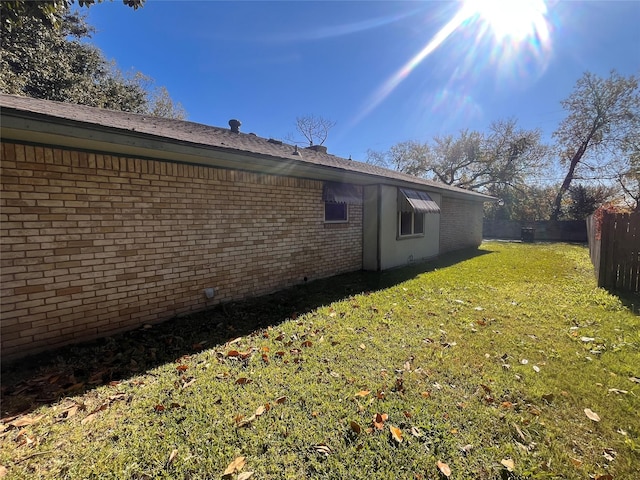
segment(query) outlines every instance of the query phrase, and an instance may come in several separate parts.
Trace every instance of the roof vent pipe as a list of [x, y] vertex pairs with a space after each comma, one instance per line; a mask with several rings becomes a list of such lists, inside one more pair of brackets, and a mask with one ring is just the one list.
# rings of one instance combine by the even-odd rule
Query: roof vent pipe
[[237, 133], [239, 133], [240, 130], [239, 129], [241, 125], [241, 123], [239, 120], [235, 119], [231, 119], [228, 123], [232, 132]]

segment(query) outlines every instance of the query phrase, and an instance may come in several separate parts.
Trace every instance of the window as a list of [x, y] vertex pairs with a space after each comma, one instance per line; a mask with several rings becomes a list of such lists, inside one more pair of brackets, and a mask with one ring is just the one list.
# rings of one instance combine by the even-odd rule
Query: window
[[324, 218], [324, 222], [348, 222], [348, 205], [345, 203], [334, 203], [325, 201]]
[[424, 234], [424, 214], [420, 213], [410, 212], [398, 212], [399, 218], [399, 222], [400, 236], [418, 235]]
[[425, 192], [401, 188], [398, 191], [398, 237], [424, 235], [425, 231], [425, 214], [439, 213], [440, 209], [436, 202]]
[[324, 211], [324, 221], [328, 223], [343, 223], [348, 222], [348, 204], [354, 204], [358, 205], [362, 204], [362, 194], [355, 185], [330, 182], [325, 182], [323, 189]]

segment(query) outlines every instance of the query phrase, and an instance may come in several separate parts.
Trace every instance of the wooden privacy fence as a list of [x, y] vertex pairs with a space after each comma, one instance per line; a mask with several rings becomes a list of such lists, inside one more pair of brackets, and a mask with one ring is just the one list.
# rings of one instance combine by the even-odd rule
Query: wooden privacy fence
[[591, 260], [594, 265], [598, 286], [613, 290], [640, 293], [640, 212], [630, 214], [614, 213], [603, 211], [601, 215], [593, 214], [587, 220], [588, 237]]

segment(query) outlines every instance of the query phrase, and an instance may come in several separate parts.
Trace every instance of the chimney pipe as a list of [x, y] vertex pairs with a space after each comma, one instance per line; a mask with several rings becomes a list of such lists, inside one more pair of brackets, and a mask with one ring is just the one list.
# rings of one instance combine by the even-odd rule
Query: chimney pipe
[[240, 130], [239, 129], [241, 125], [241, 123], [239, 120], [235, 119], [231, 119], [228, 123], [232, 132], [237, 133], [239, 133]]

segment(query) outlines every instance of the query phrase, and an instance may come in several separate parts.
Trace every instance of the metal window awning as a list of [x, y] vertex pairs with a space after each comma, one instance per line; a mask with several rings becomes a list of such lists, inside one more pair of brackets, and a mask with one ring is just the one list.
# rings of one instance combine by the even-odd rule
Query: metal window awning
[[323, 198], [324, 202], [337, 203], [355, 204], [359, 205], [363, 203], [362, 196], [355, 185], [349, 184], [329, 182], [325, 182], [323, 188]]
[[436, 202], [432, 200], [430, 196], [425, 192], [403, 188], [399, 188], [399, 208], [401, 212], [430, 213], [440, 213], [440, 208]]

